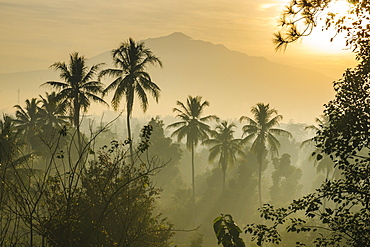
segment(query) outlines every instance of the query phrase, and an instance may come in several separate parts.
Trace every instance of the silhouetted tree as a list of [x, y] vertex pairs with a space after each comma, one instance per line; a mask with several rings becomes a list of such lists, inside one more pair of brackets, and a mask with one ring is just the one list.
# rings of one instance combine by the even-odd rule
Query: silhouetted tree
[[25, 108], [19, 105], [15, 105], [16, 111], [16, 118], [14, 119], [15, 125], [18, 130], [25, 138], [31, 145], [29, 145], [29, 152], [31, 147], [35, 147], [38, 135], [41, 131], [41, 126], [44, 124], [41, 120], [41, 109], [40, 107], [41, 101], [36, 98], [32, 98], [31, 100], [27, 99], [25, 102], [26, 104]]
[[274, 158], [273, 160], [274, 170], [272, 174], [272, 185], [270, 188], [271, 201], [275, 203], [275, 204], [284, 203], [293, 199], [296, 197], [302, 186], [299, 185], [299, 180], [302, 175], [302, 171], [298, 168], [291, 165], [291, 156], [285, 152], [280, 158]]
[[14, 120], [8, 115], [4, 115], [0, 121], [0, 159], [1, 169], [5, 169], [7, 165], [11, 165], [16, 157], [21, 153], [21, 147], [24, 145], [21, 145], [21, 140], [19, 136], [20, 132], [17, 131]]
[[[15, 125], [14, 119], [7, 115], [3, 115], [3, 119], [0, 122], [0, 226], [0, 246], [15, 246], [21, 243], [25, 240], [24, 233], [23, 224], [26, 219], [22, 217], [23, 215], [19, 212], [19, 208], [14, 199], [18, 194], [14, 193], [15, 187], [23, 186], [27, 186], [32, 169], [26, 163], [32, 159], [33, 154], [30, 150], [28, 141], [30, 140], [23, 134], [31, 124], [25, 121], [24, 129], [18, 129]], [[32, 240], [32, 229], [28, 237]], [[26, 113], [24, 117], [28, 116], [27, 111], [22, 111], [22, 113]], [[28, 190], [29, 195], [33, 193]], [[31, 104], [32, 100], [27, 102]], [[28, 117], [23, 120], [29, 120]]]
[[46, 91], [46, 94], [44, 98], [41, 94], [40, 96], [42, 104], [41, 109], [40, 116], [42, 120], [43, 118], [44, 123], [43, 124], [47, 126], [54, 127], [60, 127], [66, 124], [66, 119], [69, 118], [65, 116], [66, 112], [66, 108], [67, 106], [62, 102], [58, 102], [56, 99], [56, 92], [48, 93]]
[[291, 136], [290, 132], [274, 127], [279, 125], [279, 123], [282, 119], [282, 115], [278, 115], [276, 109], [270, 108], [269, 104], [257, 103], [257, 105], [252, 107], [250, 112], [254, 115], [254, 119], [244, 116], [240, 117], [240, 122], [246, 120], [250, 122], [242, 127], [244, 137], [243, 142], [253, 141], [251, 148], [256, 154], [259, 165], [259, 202], [262, 207], [261, 174], [262, 176], [262, 163], [264, 155], [266, 148], [270, 151], [272, 155], [277, 155], [280, 146], [280, 142], [276, 139], [275, 135], [280, 135], [289, 137]]
[[[316, 27], [321, 25], [319, 24], [318, 19], [323, 20], [322, 26], [318, 28], [329, 30], [331, 27], [335, 31], [330, 40], [331, 42], [339, 33], [346, 34], [342, 36], [346, 39], [346, 46], [352, 49], [357, 55], [358, 60], [369, 56], [369, 44], [370, 30], [367, 25], [368, 17], [370, 13], [370, 3], [367, 1], [360, 1], [356, 0], [352, 1], [319, 0], [305, 1], [301, 1], [291, 0], [281, 14], [280, 23], [281, 30], [273, 35], [275, 35], [274, 43], [275, 43], [276, 50], [282, 49], [286, 49], [287, 45], [296, 41], [305, 36], [309, 36]], [[335, 4], [344, 2], [347, 4], [348, 11], [344, 13], [337, 13]]]
[[[347, 69], [339, 81], [334, 82], [335, 98], [325, 105], [324, 115], [328, 118], [328, 124], [319, 129], [314, 139], [316, 146], [323, 154], [317, 155], [318, 160], [327, 154], [341, 172], [341, 177], [332, 181], [326, 180], [315, 192], [294, 201], [286, 208], [275, 208], [269, 204], [260, 209], [261, 216], [271, 223], [267, 224], [248, 224], [244, 232], [252, 234], [252, 239], [261, 247], [265, 241], [278, 244], [283, 240], [277, 228], [281, 227], [288, 232], [302, 233], [306, 236], [308, 232], [314, 236], [309, 243], [318, 246], [351, 246], [358, 247], [369, 246], [370, 240], [370, 199], [369, 195], [370, 187], [369, 179], [370, 167], [369, 149], [370, 145], [369, 90], [369, 73], [370, 69], [369, 50], [369, 30], [368, 26], [370, 1], [347, 1], [351, 9], [346, 16], [339, 16], [328, 11], [326, 27], [334, 26], [337, 33], [346, 32], [347, 44], [352, 46], [357, 54], [357, 59], [361, 61], [355, 69]], [[330, 3], [337, 3], [331, 0], [325, 1], [314, 0], [310, 1], [292, 1], [283, 12], [281, 23], [283, 28], [287, 28], [286, 33], [276, 33], [276, 40], [277, 48], [281, 48], [303, 36], [309, 35], [313, 28], [317, 26], [317, 17], [324, 11], [330, 8]], [[334, 207], [328, 207], [321, 211], [321, 206], [325, 200], [333, 203]], [[296, 246], [306, 246], [306, 243], [296, 242]], [[305, 217], [297, 217], [297, 213], [303, 212]]]
[[[71, 176], [76, 182], [80, 179], [80, 185], [72, 188], [65, 188], [62, 181], [66, 178], [63, 174], [50, 178], [46, 185], [48, 191], [45, 195], [43, 208], [46, 212], [46, 217], [39, 218], [40, 229], [45, 236], [48, 243], [52, 246], [142, 246], [165, 247], [170, 245], [170, 239], [173, 235], [172, 226], [167, 219], [153, 212], [155, 197], [159, 197], [159, 190], [153, 186], [150, 176], [158, 169], [159, 165], [146, 160], [144, 164], [141, 160], [139, 168], [134, 164], [126, 163], [126, 144], [121, 144], [116, 141], [112, 141], [110, 147], [106, 146], [101, 149], [96, 160], [91, 161], [85, 171], [74, 171]], [[65, 196], [71, 189], [70, 198]]]
[[[314, 164], [316, 168], [317, 173], [324, 173], [326, 179], [329, 179], [329, 175], [334, 172], [334, 163], [329, 156], [329, 155], [322, 154], [322, 152], [319, 148], [315, 147], [315, 148], [311, 155], [310, 154], [310, 159], [314, 159]], [[328, 118], [324, 115], [320, 116], [320, 117], [315, 119], [316, 125], [310, 125], [305, 127], [306, 130], [310, 130], [315, 132], [315, 134], [316, 134], [323, 130], [323, 128], [329, 124], [328, 122]], [[315, 145], [315, 137], [306, 140], [302, 142], [301, 147], [305, 147], [309, 145]]]
[[[341, 177], [333, 180], [326, 180], [315, 192], [293, 201], [287, 208], [275, 208], [267, 204], [261, 210], [261, 217], [272, 221], [270, 225], [250, 224], [245, 231], [251, 233], [259, 246], [264, 242], [279, 243], [282, 239], [278, 229], [281, 227], [289, 232], [304, 233], [312, 233], [312, 239], [308, 240], [313, 244], [319, 246], [351, 246], [358, 247], [369, 246], [370, 240], [370, 185], [369, 177], [370, 167], [369, 149], [370, 145], [370, 121], [369, 114], [370, 110], [369, 103], [370, 94], [369, 90], [369, 74], [370, 64], [368, 60], [363, 60], [356, 68], [347, 70], [341, 79], [334, 83], [335, 98], [326, 104], [324, 112], [328, 119], [328, 124], [323, 126], [318, 132], [315, 138], [316, 147], [333, 160], [335, 165], [341, 172]], [[306, 246], [306, 243], [297, 242], [297, 246]], [[328, 203], [324, 210], [321, 209], [326, 200]], [[300, 217], [302, 211], [305, 217]]]
[[7, 203], [9, 199], [9, 192], [7, 182], [9, 181], [9, 177], [13, 174], [15, 168], [20, 162], [19, 158], [21, 157], [22, 149], [22, 143], [20, 137], [20, 132], [15, 129], [13, 119], [7, 115], [3, 115], [0, 121], [0, 181], [0, 222], [1, 226], [0, 233], [0, 246], [4, 246], [13, 241], [11, 232], [15, 230], [11, 228], [10, 222], [18, 222], [19, 218], [17, 218], [15, 213], [8, 210]]
[[210, 115], [203, 117], [202, 116], [203, 111], [206, 106], [210, 106], [208, 101], [202, 101], [202, 96], [191, 97], [193, 96], [189, 96], [185, 104], [179, 101], [177, 101], [178, 108], [174, 108], [173, 111], [178, 114], [175, 116], [181, 120], [179, 121], [168, 125], [168, 128], [178, 128], [172, 133], [172, 137], [176, 136], [179, 142], [186, 137], [186, 145], [189, 150], [191, 150], [192, 156], [192, 178], [193, 200], [195, 200], [195, 190], [194, 171], [195, 161], [194, 159], [195, 149], [199, 142], [207, 139], [211, 132], [210, 126], [205, 123], [212, 120], [216, 120], [219, 118], [214, 115]]
[[[113, 49], [112, 52], [113, 61], [116, 68], [110, 69], [106, 69], [100, 72], [99, 78], [106, 76], [115, 77], [114, 81], [107, 86], [104, 90], [104, 94], [106, 94], [113, 90], [115, 90], [111, 103], [114, 109], [117, 110], [121, 102], [122, 98], [124, 98], [126, 102], [127, 120], [128, 138], [132, 141], [130, 121], [130, 116], [131, 118], [133, 108], [135, 95], [138, 97], [141, 107], [145, 113], [147, 109], [148, 105], [147, 91], [158, 101], [160, 93], [160, 88], [152, 80], [150, 76], [146, 71], [146, 68], [150, 65], [154, 65], [159, 64], [162, 68], [162, 63], [159, 58], [154, 55], [151, 50], [145, 47], [144, 42], [135, 42], [131, 37], [128, 41], [121, 43], [118, 49]], [[131, 143], [130, 148], [130, 154], [132, 159], [133, 152]]]
[[64, 62], [57, 62], [51, 65], [50, 67], [60, 72], [60, 78], [64, 80], [64, 82], [49, 81], [41, 85], [48, 85], [57, 90], [55, 101], [59, 102], [61, 105], [65, 105], [69, 111], [73, 125], [77, 128], [78, 134], [80, 131], [80, 118], [81, 112], [86, 112], [91, 104], [91, 100], [99, 103], [106, 104], [104, 100], [100, 96], [103, 89], [103, 84], [98, 81], [93, 79], [96, 74], [103, 64], [98, 64], [94, 65], [89, 69], [86, 64], [86, 60], [84, 56], [80, 56], [77, 52], [70, 54], [70, 59], [68, 65]]
[[222, 121], [221, 124], [217, 125], [214, 131], [211, 132], [211, 138], [204, 141], [202, 143], [211, 146], [210, 151], [209, 157], [209, 161], [212, 162], [218, 157], [218, 163], [221, 167], [223, 174], [223, 190], [225, 186], [226, 169], [229, 165], [233, 165], [237, 158], [237, 155], [245, 157], [244, 153], [241, 146], [241, 139], [234, 139], [234, 128], [237, 126], [233, 123], [229, 123], [226, 121]]
[[180, 160], [182, 156], [182, 150], [179, 143], [173, 143], [172, 138], [166, 137], [164, 127], [165, 126], [162, 120], [158, 117], [150, 120], [148, 124], [153, 127], [153, 131], [151, 135], [150, 142], [150, 147], [147, 152], [149, 157], [164, 163], [166, 164], [153, 178], [154, 181], [158, 183], [159, 187], [164, 188], [164, 193], [178, 189], [182, 183], [182, 179], [180, 175], [179, 164]]

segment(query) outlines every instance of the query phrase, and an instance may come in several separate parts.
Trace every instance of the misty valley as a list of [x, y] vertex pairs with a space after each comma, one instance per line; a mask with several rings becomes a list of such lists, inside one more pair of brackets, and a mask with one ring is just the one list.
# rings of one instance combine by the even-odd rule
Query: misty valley
[[274, 34], [274, 46], [277, 51], [283, 51], [291, 44], [311, 34], [321, 20], [325, 20], [322, 30], [334, 29], [335, 36], [346, 33], [346, 45], [356, 56], [357, 65], [344, 71], [342, 76], [333, 80], [319, 73], [270, 62], [262, 57], [252, 57], [211, 43], [193, 39], [179, 32], [163, 37], [139, 41], [129, 38], [110, 51], [88, 59], [78, 52], [70, 52], [68, 61], [56, 61], [47, 70], [0, 74], [1, 89], [0, 150], [0, 246], [80, 247], [84, 246], [161, 247], [200, 247], [217, 246], [230, 247], [265, 246], [370, 247], [370, 87], [369, 2], [365, 1], [344, 1], [349, 10], [345, 15], [330, 12], [332, 0], [292, 1], [283, 11], [279, 20], [280, 30]]
[[[291, 246], [303, 246], [307, 243], [344, 243], [367, 233], [369, 171], [367, 151], [368, 124], [368, 81], [356, 79], [367, 68], [365, 63], [347, 72], [335, 85], [336, 97], [327, 104], [323, 115], [316, 117], [315, 124], [283, 123], [283, 116], [269, 103], [258, 102], [246, 109], [244, 116], [236, 116], [232, 119], [219, 119], [216, 108], [211, 108], [211, 103], [198, 94], [173, 103], [174, 117], [132, 118], [133, 107], [140, 107], [144, 113], [149, 106], [148, 97], [160, 101], [161, 90], [146, 70], [146, 66], [162, 66], [162, 61], [142, 42], [137, 42], [130, 38], [111, 52], [114, 68], [107, 68], [99, 63], [89, 67], [84, 57], [76, 52], [71, 54], [68, 62], [56, 62], [50, 67], [59, 73], [61, 80], [41, 82], [42, 88], [49, 89], [42, 95], [26, 100], [24, 104], [14, 106], [15, 114], [3, 114], [0, 124], [1, 204], [1, 246], [214, 246], [218, 243], [224, 246], [262, 246], [263, 242]], [[107, 112], [114, 118], [106, 120], [104, 114], [100, 116], [86, 115], [93, 102], [111, 106], [116, 112]], [[356, 219], [361, 229], [344, 228]], [[216, 114], [204, 114], [211, 109]], [[110, 82], [106, 84], [102, 82], [103, 77]]]

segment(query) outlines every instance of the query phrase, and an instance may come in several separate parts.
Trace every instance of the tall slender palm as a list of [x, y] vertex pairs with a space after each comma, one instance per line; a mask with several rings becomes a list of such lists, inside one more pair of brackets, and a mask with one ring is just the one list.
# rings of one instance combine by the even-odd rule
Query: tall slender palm
[[[162, 67], [162, 63], [159, 58], [154, 55], [151, 50], [145, 47], [144, 42], [135, 42], [131, 37], [127, 42], [123, 42], [117, 49], [113, 49], [112, 52], [113, 61], [116, 68], [112, 69], [106, 69], [100, 72], [99, 78], [106, 76], [115, 77], [114, 81], [107, 86], [104, 91], [104, 95], [115, 89], [115, 91], [111, 102], [113, 109], [117, 111], [123, 97], [126, 101], [127, 121], [128, 136], [129, 140], [132, 140], [130, 123], [130, 118], [132, 113], [135, 95], [137, 96], [144, 112], [147, 110], [148, 104], [147, 91], [156, 99], [157, 103], [160, 95], [160, 88], [152, 80], [150, 76], [146, 71], [147, 66], [152, 65], [158, 65]], [[133, 163], [133, 157], [132, 142], [130, 146], [131, 159]]]
[[181, 121], [170, 124], [167, 128], [178, 128], [172, 133], [171, 137], [177, 136], [179, 142], [186, 137], [186, 145], [189, 150], [191, 150], [192, 160], [192, 180], [193, 200], [195, 200], [195, 193], [194, 170], [195, 163], [194, 159], [195, 149], [199, 142], [208, 139], [211, 132], [210, 126], [205, 123], [214, 120], [218, 120], [218, 117], [214, 115], [210, 115], [203, 117], [201, 116], [205, 107], [210, 105], [208, 101], [202, 101], [202, 96], [193, 97], [189, 95], [187, 100], [186, 105], [178, 100], [177, 102], [178, 108], [173, 108], [174, 113], [178, 113], [176, 117]]
[[84, 56], [80, 56], [77, 52], [70, 54], [70, 59], [68, 65], [64, 62], [57, 62], [51, 65], [50, 67], [60, 72], [60, 78], [64, 80], [64, 82], [48, 81], [42, 85], [48, 85], [58, 90], [54, 99], [62, 104], [65, 104], [71, 115], [73, 125], [77, 128], [77, 132], [79, 133], [80, 127], [80, 118], [81, 112], [87, 112], [87, 111], [91, 104], [91, 100], [98, 103], [106, 104], [104, 100], [100, 96], [103, 89], [103, 84], [97, 80], [93, 80], [94, 77], [103, 64], [92, 65], [90, 69], [86, 64], [86, 60]]
[[262, 205], [261, 177], [262, 175], [262, 166], [263, 158], [265, 154], [265, 150], [269, 150], [272, 155], [277, 155], [280, 144], [278, 140], [275, 135], [291, 137], [291, 133], [282, 129], [275, 128], [283, 118], [282, 115], [278, 115], [277, 111], [269, 106], [269, 104], [258, 103], [250, 109], [254, 119], [243, 115], [240, 119], [240, 123], [245, 120], [249, 122], [242, 127], [244, 137], [243, 142], [253, 141], [251, 148], [252, 151], [256, 153], [259, 166], [259, 186], [258, 184], [259, 192], [259, 201], [261, 207]]
[[233, 123], [229, 123], [226, 121], [222, 121], [221, 124], [217, 125], [214, 131], [212, 131], [211, 136], [212, 138], [203, 141], [203, 145], [204, 144], [211, 146], [210, 150], [209, 159], [212, 163], [218, 156], [218, 162], [222, 169], [223, 175], [223, 190], [225, 186], [226, 170], [228, 166], [233, 164], [236, 160], [238, 155], [242, 157], [246, 157], [244, 153], [241, 146], [241, 139], [234, 139], [234, 128], [237, 126]]

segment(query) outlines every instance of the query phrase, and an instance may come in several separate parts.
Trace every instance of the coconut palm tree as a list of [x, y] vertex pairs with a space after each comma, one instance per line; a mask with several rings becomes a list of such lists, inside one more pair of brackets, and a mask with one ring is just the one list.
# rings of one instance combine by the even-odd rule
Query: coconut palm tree
[[41, 117], [43, 120], [45, 125], [52, 127], [59, 127], [67, 123], [66, 120], [68, 117], [65, 116], [66, 112], [66, 109], [67, 105], [56, 101], [56, 92], [48, 93], [46, 92], [45, 98], [41, 95], [39, 95], [41, 99], [42, 106], [41, 107]]
[[[0, 122], [0, 161], [1, 167], [0, 165], [1, 176], [3, 176], [3, 173], [7, 168], [16, 166], [20, 163], [26, 159], [26, 156], [22, 156], [22, 149], [24, 146], [24, 140], [21, 139], [21, 132], [16, 130], [18, 129], [15, 126], [15, 122], [13, 118], [7, 115], [3, 115], [3, 119]], [[0, 178], [4, 181], [3, 177]], [[31, 155], [27, 155], [28, 158]]]
[[64, 80], [63, 82], [49, 81], [41, 85], [48, 85], [57, 90], [55, 100], [61, 104], [66, 106], [68, 111], [70, 112], [72, 124], [76, 127], [78, 134], [80, 131], [80, 118], [81, 112], [86, 112], [90, 106], [92, 101], [99, 103], [106, 104], [106, 103], [100, 96], [103, 90], [103, 84], [97, 80], [93, 80], [94, 77], [103, 64], [92, 65], [90, 69], [86, 64], [86, 60], [84, 56], [80, 56], [77, 52], [70, 54], [70, 60], [68, 65], [64, 62], [57, 62], [51, 65], [50, 67], [60, 72], [60, 78]]
[[252, 144], [251, 149], [257, 156], [257, 160], [259, 164], [259, 186], [258, 184], [259, 192], [259, 201], [261, 207], [262, 205], [262, 195], [261, 186], [262, 166], [263, 158], [265, 155], [265, 151], [268, 150], [272, 156], [278, 155], [278, 150], [280, 146], [280, 143], [276, 137], [276, 135], [291, 137], [291, 133], [283, 129], [275, 128], [283, 118], [282, 115], [278, 115], [277, 111], [269, 106], [270, 104], [258, 103], [250, 109], [253, 115], [253, 119], [244, 115], [240, 118], [240, 122], [245, 121], [245, 120], [249, 123], [242, 127], [243, 133], [243, 142], [253, 141]]
[[[335, 170], [334, 169], [334, 163], [329, 156], [330, 155], [323, 154], [319, 148], [315, 147], [314, 152], [313, 150], [312, 155], [310, 155], [309, 159], [314, 159], [314, 165], [316, 168], [316, 172], [319, 173], [324, 173], [326, 179], [329, 179], [330, 172], [334, 174]], [[324, 127], [328, 125], [329, 121], [328, 117], [324, 115], [319, 116], [321, 117], [315, 118], [315, 124], [311, 125], [305, 127], [305, 130], [309, 130], [314, 132], [317, 133], [323, 130]], [[301, 148], [308, 146], [311, 146], [315, 144], [315, 136], [306, 140], [301, 143]]]
[[48, 122], [45, 118], [45, 110], [41, 108], [42, 101], [36, 98], [32, 98], [31, 100], [28, 99], [25, 101], [26, 105], [24, 108], [19, 105], [15, 105], [16, 111], [16, 118], [12, 121], [14, 121], [14, 125], [17, 130], [22, 136], [25, 142], [30, 144], [26, 146], [28, 152], [31, 152], [31, 147], [35, 153], [41, 154], [45, 150], [44, 141], [51, 136], [50, 132], [46, 131]]
[[[118, 110], [123, 97], [126, 102], [128, 138], [132, 141], [130, 121], [133, 108], [135, 95], [137, 96], [143, 111], [145, 112], [149, 106], [147, 94], [149, 92], [154, 98], [158, 102], [160, 94], [160, 88], [152, 80], [146, 69], [150, 65], [158, 65], [162, 67], [162, 63], [159, 58], [154, 55], [150, 49], [146, 48], [143, 42], [135, 42], [131, 37], [127, 42], [123, 42], [117, 49], [113, 49], [112, 52], [113, 61], [116, 68], [110, 69], [106, 69], [100, 72], [99, 79], [105, 76], [114, 77], [114, 81], [109, 84], [104, 90], [104, 94], [106, 94], [113, 90], [115, 90], [111, 103], [114, 110]], [[131, 161], [133, 162], [133, 157], [132, 142], [130, 148]]]
[[241, 139], [234, 139], [234, 128], [237, 126], [233, 123], [229, 123], [226, 121], [222, 121], [221, 124], [217, 125], [214, 131], [212, 131], [211, 136], [212, 138], [203, 141], [203, 145], [204, 144], [211, 146], [210, 151], [209, 157], [209, 161], [212, 162], [218, 157], [218, 162], [221, 167], [223, 174], [223, 190], [225, 186], [226, 170], [228, 166], [233, 164], [236, 160], [238, 155], [242, 157], [246, 157], [244, 153], [241, 146]]
[[195, 149], [199, 142], [203, 141], [209, 138], [210, 133], [212, 132], [209, 125], [205, 123], [214, 120], [218, 120], [218, 117], [214, 115], [210, 115], [203, 117], [202, 116], [203, 111], [206, 106], [210, 106], [208, 101], [202, 101], [202, 96], [191, 97], [193, 96], [189, 96], [185, 104], [179, 101], [176, 103], [179, 108], [173, 108], [173, 111], [178, 114], [175, 116], [181, 120], [171, 124], [166, 128], [178, 128], [172, 133], [171, 137], [177, 136], [179, 142], [186, 137], [186, 145], [189, 150], [191, 150], [192, 168], [192, 180], [193, 200], [195, 200], [195, 191], [194, 172], [195, 160], [194, 162]]
[[20, 133], [26, 137], [31, 143], [34, 138], [39, 132], [41, 130], [40, 126], [41, 120], [40, 116], [41, 116], [40, 112], [41, 110], [40, 105], [41, 101], [36, 98], [32, 98], [31, 100], [27, 99], [25, 102], [26, 104], [25, 108], [19, 105], [15, 105], [16, 111], [16, 119], [14, 119], [14, 122], [16, 127]]

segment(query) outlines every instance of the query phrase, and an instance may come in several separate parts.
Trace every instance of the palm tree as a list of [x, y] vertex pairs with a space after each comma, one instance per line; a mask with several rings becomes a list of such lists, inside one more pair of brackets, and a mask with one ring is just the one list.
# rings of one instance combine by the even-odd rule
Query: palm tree
[[42, 104], [41, 109], [41, 117], [44, 121], [44, 125], [46, 125], [52, 127], [60, 127], [68, 122], [65, 120], [69, 117], [64, 116], [66, 112], [66, 105], [56, 101], [56, 92], [48, 93], [46, 92], [45, 98], [41, 95], [39, 95], [41, 99]]
[[31, 100], [28, 99], [25, 101], [26, 105], [24, 108], [19, 105], [15, 105], [16, 111], [16, 118], [12, 121], [14, 121], [14, 125], [18, 132], [22, 135], [24, 140], [31, 145], [27, 145], [27, 151], [31, 151], [32, 147], [33, 151], [39, 154], [45, 151], [44, 141], [50, 137], [50, 132], [48, 133], [45, 131], [48, 123], [45, 117], [45, 111], [41, 107], [42, 101], [36, 98], [32, 98]]
[[[334, 176], [334, 163], [329, 156], [330, 155], [323, 154], [323, 152], [318, 148], [316, 146], [312, 154], [309, 158], [310, 159], [314, 158], [314, 165], [316, 168], [317, 173], [323, 173], [325, 174], [325, 178], [328, 179], [331, 172]], [[305, 127], [305, 130], [310, 130], [315, 132], [316, 134], [321, 131], [328, 125], [329, 121], [328, 117], [325, 115], [321, 115], [320, 117], [316, 118], [315, 117], [315, 121], [316, 125], [310, 125]], [[302, 142], [301, 147], [311, 146], [311, 145], [315, 144], [315, 137], [312, 137]]]
[[32, 140], [39, 132], [41, 130], [40, 125], [41, 121], [40, 114], [41, 109], [39, 105], [40, 105], [41, 101], [36, 98], [32, 98], [31, 100], [27, 99], [25, 102], [26, 104], [25, 108], [19, 105], [15, 105], [16, 111], [16, 119], [14, 119], [14, 121], [15, 125], [18, 130], [22, 134], [29, 140], [32, 142]]
[[[3, 176], [3, 173], [7, 168], [16, 166], [23, 161], [25, 156], [21, 156], [22, 154], [22, 147], [24, 147], [24, 143], [21, 138], [21, 132], [16, 129], [14, 119], [7, 115], [3, 115], [3, 119], [0, 122], [0, 161], [1, 167], [0, 165], [1, 176]], [[0, 178], [4, 181], [3, 177]], [[29, 155], [26, 156], [29, 157]]]
[[[148, 104], [147, 92], [151, 93], [158, 103], [160, 93], [160, 89], [152, 80], [150, 76], [146, 71], [147, 66], [157, 64], [162, 67], [162, 62], [149, 49], [145, 47], [143, 42], [136, 42], [131, 38], [126, 42], [121, 43], [120, 47], [112, 50], [112, 55], [115, 67], [114, 69], [106, 69], [100, 72], [99, 78], [106, 76], [115, 77], [114, 81], [107, 86], [104, 91], [104, 95], [115, 89], [115, 91], [111, 103], [114, 110], [118, 110], [120, 104], [123, 97], [126, 99], [127, 120], [128, 137], [131, 142], [132, 140], [130, 122], [130, 118], [132, 113], [135, 95], [137, 95], [144, 113], [147, 110]], [[130, 143], [130, 150], [131, 160], [133, 163], [133, 156], [132, 143]]]
[[51, 65], [50, 67], [60, 72], [60, 78], [64, 80], [64, 82], [48, 81], [42, 85], [48, 85], [58, 90], [54, 100], [67, 107], [71, 116], [71, 122], [76, 128], [78, 134], [80, 129], [80, 117], [81, 111], [86, 112], [91, 104], [91, 100], [98, 103], [107, 104], [99, 95], [103, 92], [103, 84], [92, 79], [103, 64], [98, 64], [94, 65], [89, 69], [86, 64], [86, 60], [84, 56], [79, 56], [78, 52], [75, 52], [70, 55], [70, 60], [68, 65], [64, 62], [57, 62]]
[[174, 112], [178, 113], [176, 117], [181, 121], [170, 124], [167, 128], [178, 128], [172, 133], [171, 137], [177, 136], [179, 142], [186, 137], [186, 145], [189, 150], [191, 150], [192, 160], [192, 179], [193, 201], [195, 200], [194, 164], [194, 159], [195, 149], [199, 142], [208, 139], [211, 132], [210, 126], [205, 123], [212, 120], [218, 120], [218, 117], [214, 115], [210, 115], [203, 117], [201, 116], [205, 107], [210, 105], [208, 101], [202, 101], [202, 96], [193, 97], [189, 95], [187, 100], [186, 105], [178, 100], [177, 102], [178, 108], [173, 109]]
[[241, 148], [241, 139], [234, 139], [234, 128], [237, 126], [233, 123], [229, 123], [226, 121], [222, 121], [221, 124], [217, 125], [214, 132], [212, 130], [211, 136], [214, 138], [203, 141], [203, 144], [213, 146], [210, 148], [209, 161], [212, 162], [219, 156], [218, 162], [222, 169], [223, 175], [223, 190], [225, 186], [226, 169], [228, 165], [232, 165], [236, 161], [237, 155], [245, 157], [245, 155]]
[[265, 154], [265, 150], [270, 151], [271, 155], [278, 155], [278, 150], [280, 146], [280, 142], [278, 140], [275, 135], [291, 137], [291, 133], [282, 129], [273, 127], [278, 126], [283, 117], [277, 113], [275, 109], [270, 108], [269, 104], [258, 103], [250, 109], [254, 117], [254, 119], [244, 116], [240, 117], [240, 122], [246, 120], [250, 122], [242, 127], [244, 137], [243, 142], [253, 141], [251, 149], [257, 156], [257, 160], [259, 164], [259, 186], [258, 184], [259, 192], [259, 202], [262, 207], [261, 175], [262, 175], [262, 164], [263, 158]]

